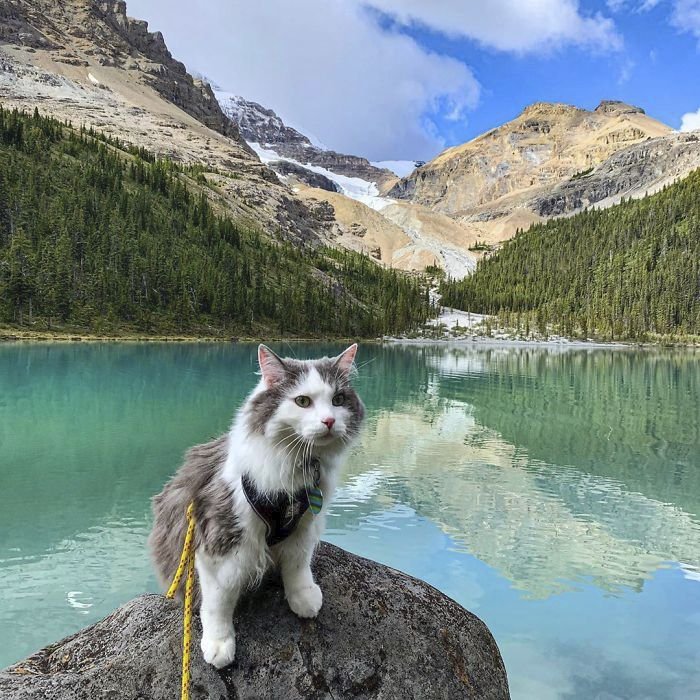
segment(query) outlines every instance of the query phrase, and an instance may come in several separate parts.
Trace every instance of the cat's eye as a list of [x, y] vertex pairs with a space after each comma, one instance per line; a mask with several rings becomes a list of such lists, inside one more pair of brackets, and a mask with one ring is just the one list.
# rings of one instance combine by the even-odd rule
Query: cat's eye
[[308, 408], [311, 404], [311, 399], [307, 396], [302, 395], [295, 398], [295, 403], [299, 406], [303, 408]]
[[342, 393], [337, 393], [333, 398], [331, 403], [335, 406], [342, 406], [345, 401], [345, 395]]

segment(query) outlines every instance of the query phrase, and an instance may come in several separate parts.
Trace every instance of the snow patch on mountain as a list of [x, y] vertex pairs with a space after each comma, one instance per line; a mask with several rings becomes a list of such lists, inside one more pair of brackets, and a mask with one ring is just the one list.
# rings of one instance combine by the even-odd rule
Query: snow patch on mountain
[[250, 145], [263, 163], [269, 164], [275, 161], [286, 161], [323, 175], [338, 185], [341, 193], [350, 198], [360, 202], [378, 211], [393, 203], [391, 199], [379, 196], [379, 191], [376, 183], [367, 181], [357, 177], [348, 177], [309, 163], [302, 163], [296, 160], [282, 156], [272, 149], [266, 148], [260, 144], [252, 142]]
[[[396, 160], [373, 163], [362, 157], [338, 153], [324, 148], [317, 140], [312, 141], [302, 132], [292, 127], [271, 109], [229, 92], [217, 90], [216, 95], [223, 110], [237, 125], [242, 136], [261, 160], [277, 173], [281, 180], [291, 185], [297, 180], [320, 192], [336, 189], [338, 193], [375, 211], [402, 230], [411, 242], [397, 260], [397, 264], [408, 269], [420, 269], [436, 260], [452, 278], [459, 279], [472, 272], [476, 264], [475, 257], [458, 245], [464, 236], [462, 231], [453, 231], [460, 226], [451, 221], [444, 222], [428, 211], [422, 212], [412, 205], [398, 208], [396, 200], [379, 194], [381, 189], [396, 182], [393, 173], [399, 176], [408, 174], [424, 163], [411, 160]], [[373, 251], [382, 250], [375, 240]], [[358, 227], [357, 221], [350, 224]]]
[[489, 316], [481, 314], [473, 313], [445, 307], [441, 307], [439, 316], [435, 319], [427, 321], [425, 325], [438, 326], [442, 325], [448, 330], [453, 330], [457, 328], [472, 328], [484, 322]]

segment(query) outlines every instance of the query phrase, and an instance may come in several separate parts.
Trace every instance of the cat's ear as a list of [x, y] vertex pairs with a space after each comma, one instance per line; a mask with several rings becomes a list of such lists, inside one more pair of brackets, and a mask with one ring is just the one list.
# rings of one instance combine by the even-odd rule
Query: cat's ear
[[334, 363], [338, 366], [340, 370], [347, 374], [352, 370], [354, 361], [358, 348], [358, 344], [354, 343], [334, 359]]
[[283, 379], [286, 372], [286, 368], [283, 360], [264, 344], [260, 344], [258, 348], [258, 360], [262, 376], [267, 387], [270, 388]]

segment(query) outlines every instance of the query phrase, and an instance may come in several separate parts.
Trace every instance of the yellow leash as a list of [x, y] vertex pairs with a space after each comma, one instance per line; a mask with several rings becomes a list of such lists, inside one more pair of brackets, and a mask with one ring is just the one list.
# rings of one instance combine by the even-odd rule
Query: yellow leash
[[183, 575], [187, 570], [185, 586], [183, 634], [182, 651], [181, 694], [181, 700], [189, 700], [190, 662], [191, 632], [193, 598], [195, 569], [194, 562], [195, 555], [194, 548], [194, 541], [195, 521], [193, 503], [189, 503], [186, 513], [188, 526], [179, 565], [165, 597], [173, 599], [178, 589]]

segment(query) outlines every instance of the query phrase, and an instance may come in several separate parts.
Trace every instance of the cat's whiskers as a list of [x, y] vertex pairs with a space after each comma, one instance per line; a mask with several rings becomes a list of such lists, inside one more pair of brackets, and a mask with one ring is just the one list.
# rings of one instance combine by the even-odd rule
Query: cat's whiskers
[[294, 351], [292, 346], [289, 342], [285, 341], [285, 344], [289, 349], [293, 358], [297, 360], [297, 356]]
[[311, 443], [308, 443], [301, 460], [302, 472], [302, 480], [305, 488], [307, 483], [307, 477], [306, 472], [308, 459], [307, 458], [307, 452]]
[[292, 460], [292, 471], [290, 483], [290, 490], [287, 494], [291, 500], [293, 496], [294, 486], [295, 486], [294, 479], [295, 474], [297, 465], [297, 455], [300, 450], [303, 446], [305, 442], [304, 438], [300, 436], [300, 440], [297, 444], [297, 448], [294, 453]]
[[378, 358], [374, 357], [359, 365], [353, 365], [353, 366], [350, 373], [354, 376], [358, 376], [361, 369], [365, 367], [369, 364], [373, 362]]
[[[292, 497], [294, 474], [296, 466], [296, 457], [300, 449], [304, 446], [305, 440], [302, 435], [296, 435], [294, 441], [284, 449], [285, 456], [280, 465], [280, 482], [285, 492], [291, 500]], [[286, 470], [286, 466], [291, 458], [292, 464], [292, 469], [290, 490], [286, 488], [286, 480], [284, 477], [284, 473]]]
[[288, 429], [291, 434], [283, 436], [281, 440], [280, 440], [271, 447], [274, 449], [276, 448], [288, 440], [292, 440], [300, 437], [294, 430]]
[[304, 488], [307, 489], [307, 472], [306, 474], [307, 468], [307, 464], [306, 460], [302, 460], [302, 480]]
[[[305, 455], [304, 464], [307, 465], [307, 463], [310, 469], [310, 460], [312, 456], [313, 448], [315, 445], [315, 443], [312, 439], [309, 443], [308, 455], [306, 457]], [[305, 480], [305, 485], [307, 482], [307, 478], [308, 478], [305, 474], [304, 478]]]
[[305, 473], [307, 458], [307, 453], [309, 453], [313, 445], [313, 441], [309, 440], [305, 440], [303, 448], [301, 452], [302, 479], [305, 485], [306, 479]]
[[346, 433], [338, 435], [338, 437], [344, 445], [350, 445], [352, 442], [352, 438]]
[[[291, 451], [297, 443], [304, 440], [303, 436], [297, 434], [293, 430], [291, 435], [285, 437], [273, 446], [273, 448], [279, 448], [279, 451], [288, 456]], [[292, 440], [287, 444], [283, 444], [286, 442]], [[280, 445], [284, 445], [280, 448], [279, 447]]]
[[281, 453], [281, 459], [279, 465], [279, 481], [283, 489], [286, 478], [287, 464], [294, 448], [300, 441], [302, 438], [294, 433], [292, 436], [278, 444], [278, 452]]
[[296, 460], [292, 460], [292, 475], [289, 481], [289, 491], [287, 491], [287, 497], [291, 501], [293, 498], [292, 494], [294, 493], [294, 475], [297, 469], [297, 464]]
[[296, 468], [299, 453], [304, 450], [307, 442], [303, 436], [298, 436], [298, 441], [293, 444], [295, 448], [293, 453], [290, 451], [288, 458], [283, 461], [283, 467], [291, 456], [292, 462], [292, 473], [291, 486], [290, 484], [291, 491], [285, 490], [290, 499], [293, 497], [294, 483], [294, 475]]
[[[304, 437], [299, 435], [294, 431], [289, 428], [290, 434], [286, 434], [271, 447], [282, 455], [279, 471], [279, 481], [281, 489], [291, 498], [291, 493], [286, 487], [286, 482], [285, 473], [287, 464], [292, 456], [297, 454], [301, 445], [304, 443]], [[266, 494], [267, 501], [272, 503], [270, 496]], [[292, 482], [294, 473], [294, 465], [292, 465]]]

